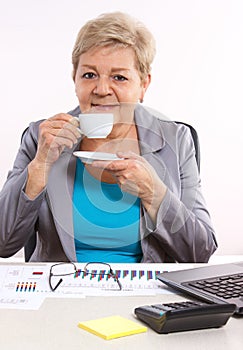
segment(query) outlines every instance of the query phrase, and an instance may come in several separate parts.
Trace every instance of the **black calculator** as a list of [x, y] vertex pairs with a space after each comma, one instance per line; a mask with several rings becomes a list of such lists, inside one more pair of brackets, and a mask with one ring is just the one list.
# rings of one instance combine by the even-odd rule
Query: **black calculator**
[[233, 316], [236, 306], [233, 304], [222, 304], [210, 303], [212, 304], [196, 301], [185, 301], [181, 302], [160, 304], [148, 305], [142, 306], [135, 308], [134, 312], [137, 318], [149, 325], [152, 329], [161, 334], [182, 331], [194, 330], [207, 328], [220, 327], [226, 324], [230, 316]]

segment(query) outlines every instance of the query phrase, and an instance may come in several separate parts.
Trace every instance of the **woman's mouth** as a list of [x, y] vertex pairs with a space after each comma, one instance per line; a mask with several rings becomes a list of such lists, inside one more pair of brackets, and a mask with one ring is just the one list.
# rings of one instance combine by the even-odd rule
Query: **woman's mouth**
[[120, 106], [119, 104], [91, 104], [91, 111], [96, 112], [110, 112], [114, 110], [116, 108]]

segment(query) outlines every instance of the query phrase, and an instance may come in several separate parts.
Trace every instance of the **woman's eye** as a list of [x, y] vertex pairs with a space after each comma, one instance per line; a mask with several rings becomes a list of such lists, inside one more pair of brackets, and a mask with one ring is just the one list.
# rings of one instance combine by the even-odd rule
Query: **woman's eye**
[[91, 79], [95, 77], [95, 74], [92, 72], [88, 72], [84, 74], [83, 75], [82, 77], [86, 79]]
[[121, 75], [117, 75], [113, 77], [115, 81], [116, 80], [119, 81], [123, 81], [127, 80], [127, 78]]

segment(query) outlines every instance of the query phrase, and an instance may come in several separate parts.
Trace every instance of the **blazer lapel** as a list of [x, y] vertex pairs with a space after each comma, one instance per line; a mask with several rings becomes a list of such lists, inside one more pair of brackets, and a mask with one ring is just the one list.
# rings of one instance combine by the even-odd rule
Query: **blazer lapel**
[[73, 216], [73, 206], [72, 202], [73, 186], [75, 174], [76, 164], [75, 158], [72, 154], [74, 150], [65, 149], [59, 158], [54, 164], [50, 173], [47, 188], [47, 193], [48, 195], [50, 208], [52, 212], [58, 234], [65, 253], [70, 261], [76, 261], [76, 255], [74, 241]]
[[154, 168], [157, 172], [161, 179], [164, 180], [166, 173], [166, 168], [161, 158], [156, 155], [164, 148], [165, 144], [164, 136], [159, 121], [153, 116], [144, 108], [142, 106], [138, 105], [135, 110], [135, 122], [137, 126], [139, 143], [140, 150], [141, 154]]

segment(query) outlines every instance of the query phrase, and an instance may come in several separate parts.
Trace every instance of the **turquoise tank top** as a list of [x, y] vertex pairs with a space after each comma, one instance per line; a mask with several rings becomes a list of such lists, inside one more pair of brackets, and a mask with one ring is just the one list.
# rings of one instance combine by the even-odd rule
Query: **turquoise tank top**
[[92, 261], [132, 263], [141, 261], [142, 255], [139, 232], [140, 204], [140, 199], [137, 197], [122, 191], [118, 185], [101, 182], [89, 174], [81, 161], [77, 159], [76, 171], [73, 194], [73, 215], [74, 233], [77, 261], [82, 262], [88, 262]]

